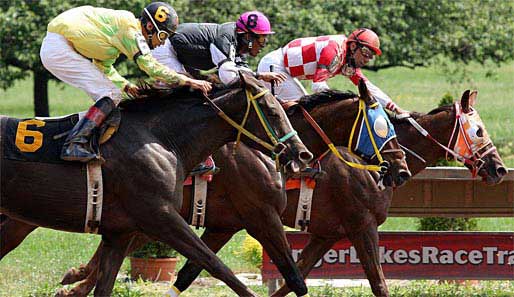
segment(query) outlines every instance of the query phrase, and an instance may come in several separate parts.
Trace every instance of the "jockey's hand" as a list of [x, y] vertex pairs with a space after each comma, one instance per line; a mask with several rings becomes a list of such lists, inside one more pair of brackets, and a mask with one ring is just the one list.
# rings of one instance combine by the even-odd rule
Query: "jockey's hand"
[[402, 109], [403, 108], [401, 108], [397, 106], [394, 111], [397, 115], [402, 115], [406, 116], [410, 114], [410, 112]]
[[189, 78], [189, 79], [186, 80], [186, 85], [191, 87], [192, 89], [196, 89], [201, 91], [204, 95], [207, 95], [212, 89], [212, 85], [210, 82], [202, 80], [198, 80]]
[[139, 87], [133, 84], [129, 83], [124, 87], [123, 91], [132, 97], [138, 97], [139, 95]]
[[270, 82], [274, 81], [277, 84], [279, 84], [285, 81], [287, 77], [285, 73], [281, 72], [259, 72], [258, 79], [260, 79], [266, 82]]

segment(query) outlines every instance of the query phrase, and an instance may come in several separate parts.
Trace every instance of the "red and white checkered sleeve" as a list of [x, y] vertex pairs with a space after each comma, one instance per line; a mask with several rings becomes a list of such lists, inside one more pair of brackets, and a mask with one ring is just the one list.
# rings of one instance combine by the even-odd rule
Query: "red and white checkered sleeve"
[[336, 63], [337, 65], [339, 63], [338, 46], [335, 41], [330, 41], [321, 51], [319, 57], [315, 74], [314, 75], [313, 82], [318, 82], [325, 81], [332, 77], [334, 73], [331, 70], [337, 69]]

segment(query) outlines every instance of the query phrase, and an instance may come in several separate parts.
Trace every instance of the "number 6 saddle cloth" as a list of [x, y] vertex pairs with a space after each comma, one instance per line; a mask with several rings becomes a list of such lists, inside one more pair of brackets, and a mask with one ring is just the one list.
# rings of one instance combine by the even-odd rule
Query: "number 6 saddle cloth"
[[[51, 163], [70, 163], [60, 159], [61, 150], [67, 135], [79, 120], [83, 113], [79, 113], [61, 117], [49, 118], [20, 119], [8, 117], [2, 117], [2, 131], [0, 131], [2, 139], [3, 151], [1, 158], [21, 161]], [[119, 110], [115, 110], [109, 117], [104, 124], [95, 134], [92, 138], [91, 145], [94, 151], [98, 152], [100, 143], [106, 142], [118, 128], [120, 120], [120, 115]]]

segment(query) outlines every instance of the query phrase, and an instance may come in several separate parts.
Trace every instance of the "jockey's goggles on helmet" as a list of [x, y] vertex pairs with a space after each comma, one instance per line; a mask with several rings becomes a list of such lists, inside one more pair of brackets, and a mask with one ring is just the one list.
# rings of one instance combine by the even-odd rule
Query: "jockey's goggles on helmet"
[[369, 48], [363, 45], [359, 45], [360, 51], [361, 49], [361, 53], [365, 58], [369, 59], [373, 59], [375, 54], [375, 52]]
[[171, 36], [175, 34], [175, 32], [170, 33], [166, 31], [160, 29], [157, 25], [155, 21], [152, 17], [149, 12], [145, 7], [144, 10], [154, 27], [156, 32], [157, 32], [157, 36], [158, 40], [162, 43], [163, 42]]

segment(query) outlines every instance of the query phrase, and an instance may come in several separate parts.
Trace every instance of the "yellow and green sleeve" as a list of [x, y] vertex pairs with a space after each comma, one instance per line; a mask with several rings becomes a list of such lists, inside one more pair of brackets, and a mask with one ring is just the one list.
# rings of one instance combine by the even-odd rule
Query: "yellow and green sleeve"
[[172, 70], [160, 63], [150, 54], [141, 55], [136, 58], [136, 62], [140, 69], [147, 73], [151, 78], [171, 84], [177, 84], [181, 86], [185, 84], [185, 76], [176, 72]]
[[126, 85], [130, 83], [128, 80], [121, 76], [113, 66], [114, 61], [113, 60], [109, 60], [103, 61], [93, 60], [93, 63], [106, 75], [109, 80], [113, 82], [115, 86], [119, 88], [121, 90], [123, 90]]

